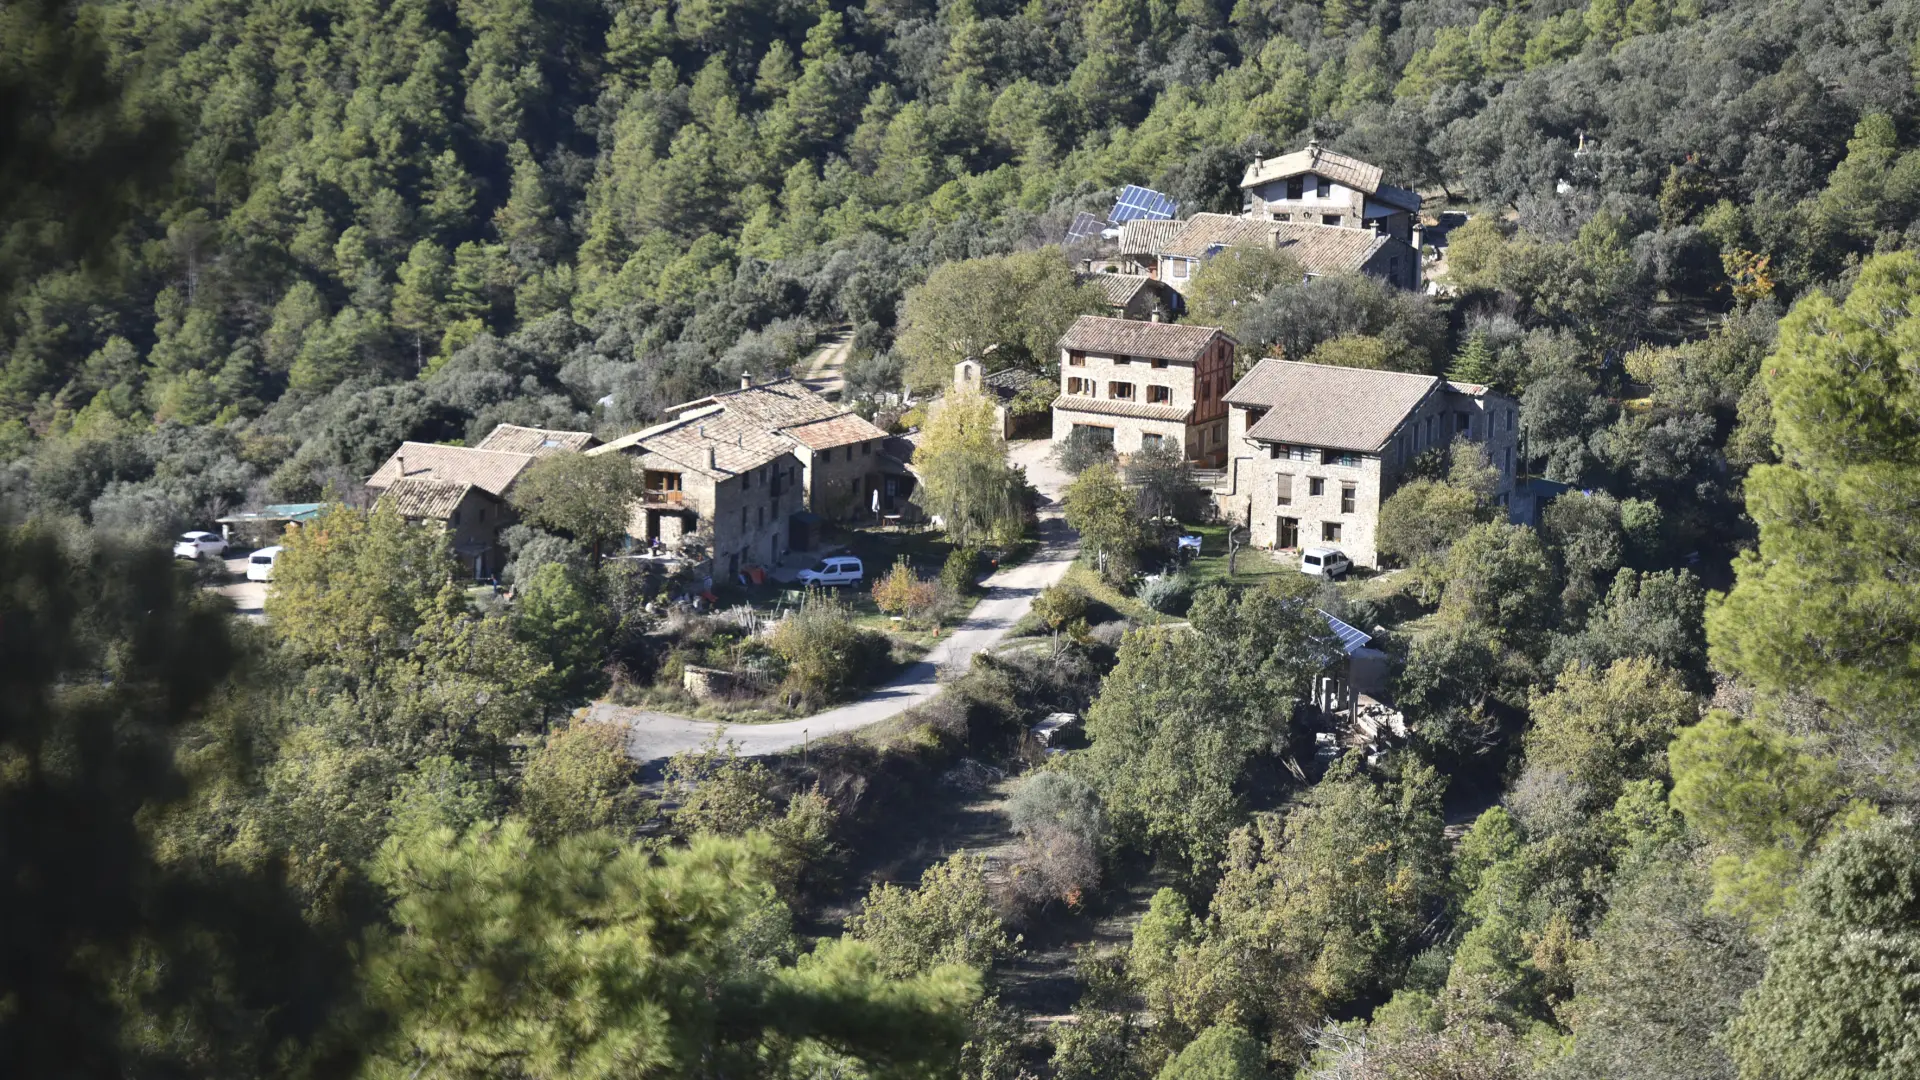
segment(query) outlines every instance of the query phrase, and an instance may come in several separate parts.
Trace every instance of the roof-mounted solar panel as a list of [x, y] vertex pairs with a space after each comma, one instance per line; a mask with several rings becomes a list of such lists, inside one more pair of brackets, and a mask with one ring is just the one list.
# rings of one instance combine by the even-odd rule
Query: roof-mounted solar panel
[[1367, 645], [1371, 639], [1370, 635], [1321, 610], [1320, 613], [1326, 621], [1330, 629], [1339, 640], [1344, 651], [1350, 654]]
[[1128, 185], [1122, 189], [1113, 211], [1109, 215], [1109, 220], [1116, 224], [1131, 220], [1171, 220], [1175, 218], [1178, 204], [1170, 197], [1160, 192], [1135, 185]]
[[1098, 238], [1103, 230], [1107, 227], [1107, 223], [1091, 213], [1085, 211], [1077, 213], [1066, 234], [1066, 242], [1070, 244], [1077, 242], [1093, 240]]

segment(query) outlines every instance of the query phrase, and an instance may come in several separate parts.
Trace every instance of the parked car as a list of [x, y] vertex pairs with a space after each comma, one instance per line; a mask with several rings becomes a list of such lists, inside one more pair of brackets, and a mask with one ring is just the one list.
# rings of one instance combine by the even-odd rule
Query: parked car
[[801, 570], [797, 576], [800, 583], [811, 586], [825, 587], [848, 586], [856, 584], [864, 577], [864, 566], [859, 558], [848, 556], [837, 556], [824, 559], [811, 568]]
[[1324, 547], [1309, 547], [1302, 550], [1301, 569], [1305, 574], [1336, 579], [1348, 573], [1352, 567], [1350, 559], [1337, 549]]
[[248, 581], [271, 581], [278, 558], [285, 548], [275, 545], [256, 551], [249, 557], [246, 574]]
[[220, 535], [203, 531], [190, 531], [181, 535], [173, 549], [173, 553], [176, 558], [197, 559], [204, 555], [220, 556], [228, 546], [226, 541]]

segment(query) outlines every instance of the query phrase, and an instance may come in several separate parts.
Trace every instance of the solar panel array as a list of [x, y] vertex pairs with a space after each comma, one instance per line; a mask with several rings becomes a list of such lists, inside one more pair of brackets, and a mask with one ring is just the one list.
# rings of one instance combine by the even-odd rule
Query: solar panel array
[[1170, 197], [1157, 191], [1135, 185], [1128, 185], [1122, 189], [1118, 200], [1108, 219], [1115, 224], [1137, 219], [1158, 220], [1171, 220], [1175, 218], [1178, 204]]
[[1371, 639], [1371, 635], [1364, 632], [1323, 611], [1319, 611], [1332, 631], [1340, 641], [1345, 652], [1350, 654], [1366, 646]]
[[1108, 223], [1090, 213], [1085, 211], [1077, 213], [1066, 234], [1066, 241], [1070, 244], [1075, 242], [1096, 239]]

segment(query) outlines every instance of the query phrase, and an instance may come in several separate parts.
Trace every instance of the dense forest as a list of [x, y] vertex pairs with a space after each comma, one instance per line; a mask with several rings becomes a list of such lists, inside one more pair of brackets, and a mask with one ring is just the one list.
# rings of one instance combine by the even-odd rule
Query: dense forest
[[[0, 1058], [24, 1076], [717, 1076], [1121, 1080], [1912, 1077], [1920, 1067], [1920, 715], [1920, 554], [1920, 8], [1865, 0], [873, 0], [863, 5], [647, 0], [198, 0], [169, 4], [32, 0], [0, 6], [0, 1007]], [[515, 534], [512, 607], [469, 603], [441, 540], [386, 513], [337, 509], [295, 536], [264, 627], [234, 620], [154, 543], [235, 507], [348, 495], [403, 440], [473, 442], [501, 421], [620, 434], [741, 375], [785, 371], [831, 327], [852, 328], [851, 399], [926, 388], [961, 354], [1044, 370], [1058, 329], [1088, 302], [1059, 246], [1076, 211], [1104, 212], [1122, 183], [1154, 185], [1192, 211], [1234, 211], [1246, 163], [1313, 139], [1370, 161], [1450, 214], [1444, 297], [1394, 293], [1362, 278], [1290, 278], [1255, 259], [1215, 259], [1194, 283], [1194, 316], [1230, 326], [1244, 352], [1453, 374], [1517, 397], [1529, 471], [1573, 487], [1535, 529], [1492, 520], [1472, 461], [1437, 461], [1382, 510], [1381, 546], [1405, 567], [1393, 596], [1359, 597], [1281, 581], [1183, 596], [1184, 627], [1102, 625], [1083, 594], [1043, 597], [1052, 645], [976, 664], [895, 739], [764, 764], [711, 745], [640, 787], [617, 734], [564, 717], [616, 673], [647, 668], [655, 586], [562, 524]], [[963, 854], [824, 916], [863, 837], [957, 756], [987, 756], [1051, 709], [1085, 712], [1091, 746], [1031, 772], [1009, 811], [1028, 853], [1010, 898]], [[1308, 604], [1384, 625], [1413, 739], [1374, 764], [1348, 754], [1311, 784], [1281, 769], [1288, 714], [1330, 647]], [[1072, 1018], [1041, 1029], [998, 995], [1019, 927], [1153, 882], [1129, 946], [1080, 956]], [[845, 620], [823, 609], [780, 646], [794, 680], [846, 679]], [[1099, 465], [1082, 474], [1077, 527], [1118, 547], [1139, 531], [1133, 497]]]

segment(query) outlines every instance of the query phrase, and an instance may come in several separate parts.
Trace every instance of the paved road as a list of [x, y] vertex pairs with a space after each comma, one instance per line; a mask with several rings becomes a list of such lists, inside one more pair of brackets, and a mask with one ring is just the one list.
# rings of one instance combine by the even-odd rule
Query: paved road
[[[998, 643], [1028, 611], [1037, 593], [1060, 580], [1078, 553], [1078, 538], [1060, 516], [1056, 499], [1066, 479], [1045, 460], [1046, 442], [1016, 444], [1009, 456], [1015, 463], [1027, 466], [1029, 478], [1044, 496], [1040, 526], [1041, 547], [1026, 562], [998, 571], [983, 582], [986, 592], [969, 616], [921, 660], [856, 702], [799, 720], [725, 727], [726, 735], [746, 757], [770, 755], [800, 747], [808, 740], [858, 729], [896, 715], [938, 694], [941, 670], [963, 671], [975, 654]], [[650, 763], [699, 746], [724, 725], [655, 711], [598, 703], [589, 709], [589, 719], [623, 724], [630, 728], [629, 748], [634, 760]]]

